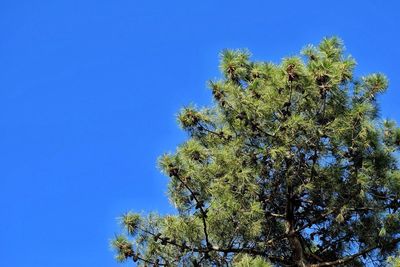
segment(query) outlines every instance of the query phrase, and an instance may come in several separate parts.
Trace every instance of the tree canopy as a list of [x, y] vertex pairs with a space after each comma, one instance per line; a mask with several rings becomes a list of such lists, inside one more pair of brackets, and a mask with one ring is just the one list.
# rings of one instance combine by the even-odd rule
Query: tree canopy
[[300, 55], [284, 58], [280, 64], [251, 60], [249, 52], [245, 50], [226, 50], [221, 53], [220, 67], [222, 74], [221, 79], [208, 82], [215, 102], [210, 107], [198, 108], [192, 105], [183, 108], [178, 115], [178, 123], [188, 134], [188, 140], [178, 147], [175, 153], [163, 155], [159, 161], [160, 168], [169, 178], [168, 194], [171, 202], [177, 209], [176, 214], [161, 216], [154, 213], [145, 216], [130, 211], [121, 217], [123, 232], [112, 240], [119, 261], [133, 260], [142, 266], [336, 266], [378, 266], [387, 264], [389, 258], [396, 255], [400, 241], [400, 173], [397, 153], [400, 149], [400, 130], [394, 121], [380, 118], [377, 96], [388, 88], [387, 78], [379, 72], [362, 77], [354, 77], [355, 60], [344, 53], [344, 46], [339, 38], [324, 38], [317, 46], [305, 46]]

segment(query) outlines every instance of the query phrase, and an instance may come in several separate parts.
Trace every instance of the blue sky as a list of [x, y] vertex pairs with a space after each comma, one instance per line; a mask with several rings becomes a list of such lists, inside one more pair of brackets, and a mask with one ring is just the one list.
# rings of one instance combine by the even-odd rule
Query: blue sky
[[193, 1], [150, 1], [125, 0], [113, 1], [93, 0], [25, 1], [0, 1], [0, 261], [0, 266], [28, 267], [86, 267], [91, 266], [102, 267], [121, 266], [114, 262], [108, 241], [118, 229], [115, 218], [127, 210], [173, 212], [165, 196], [167, 178], [160, 175], [156, 167], [156, 158], [164, 152], [172, 151], [186, 136], [176, 127], [175, 116], [180, 107], [192, 103], [207, 105], [212, 98], [205, 85], [207, 80], [218, 77], [218, 53], [225, 48], [249, 48], [254, 59], [278, 62], [282, 57], [295, 54], [307, 43], [317, 43], [324, 36], [337, 35], [344, 39], [347, 49], [358, 61], [357, 74], [361, 75], [376, 71], [385, 72], [390, 80], [390, 89], [380, 99], [382, 103], [382, 116], [400, 120], [400, 78], [398, 65], [400, 61], [400, 40], [398, 27], [399, 1], [222, 1], [213, 0]]

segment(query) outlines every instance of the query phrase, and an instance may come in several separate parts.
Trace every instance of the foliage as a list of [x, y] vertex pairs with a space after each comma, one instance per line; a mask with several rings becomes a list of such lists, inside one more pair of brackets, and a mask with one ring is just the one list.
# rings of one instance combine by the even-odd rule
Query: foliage
[[400, 173], [396, 153], [400, 146], [400, 130], [394, 121], [379, 118], [377, 96], [386, 90], [389, 83], [383, 74], [378, 73], [359, 78], [352, 77], [356, 61], [344, 53], [344, 48], [339, 38], [326, 38], [317, 46], [307, 46], [299, 56], [284, 58], [280, 64], [251, 61], [248, 51], [228, 50], [222, 52], [220, 66], [224, 78], [208, 82], [216, 105], [200, 109], [193, 106], [184, 107], [178, 115], [178, 123], [189, 135], [188, 140], [179, 146], [174, 154], [164, 154], [158, 162], [161, 169], [170, 179], [168, 195], [178, 212], [174, 215], [160, 216], [153, 214], [143, 217], [133, 213], [125, 214], [121, 219], [126, 233], [116, 237], [112, 244], [119, 260], [133, 259], [143, 266], [267, 266], [271, 263], [276, 266], [365, 266], [371, 263], [375, 266], [384, 265], [389, 257], [395, 255], [400, 239]]
[[247, 254], [242, 255], [238, 254], [240, 255], [234, 260], [233, 265], [235, 267], [271, 267], [270, 263], [266, 262], [263, 258], [259, 256], [255, 257], [248, 256]]
[[400, 257], [389, 257], [388, 262], [390, 267], [400, 267]]

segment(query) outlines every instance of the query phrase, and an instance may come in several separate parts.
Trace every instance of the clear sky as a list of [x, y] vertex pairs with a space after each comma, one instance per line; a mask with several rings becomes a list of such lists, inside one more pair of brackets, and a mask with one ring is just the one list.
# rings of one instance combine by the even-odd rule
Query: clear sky
[[118, 266], [109, 247], [109, 240], [118, 229], [115, 218], [127, 210], [173, 212], [165, 196], [167, 179], [156, 170], [156, 158], [164, 152], [172, 151], [186, 136], [176, 127], [175, 116], [179, 108], [192, 102], [204, 105], [210, 103], [211, 96], [205, 85], [207, 80], [218, 77], [218, 53], [225, 48], [249, 48], [254, 59], [278, 62], [283, 56], [296, 54], [306, 43], [317, 43], [324, 36], [338, 35], [343, 39], [348, 50], [358, 61], [357, 74], [361, 75], [376, 71], [385, 72], [390, 80], [390, 89], [382, 98], [382, 116], [393, 118], [400, 122], [400, 77], [399, 72], [400, 52], [399, 21], [400, 1], [260, 1], [206, 0], [199, 1], [103, 0], [50, 0], [30, 1], [0, 1], [0, 267], [107, 267]]

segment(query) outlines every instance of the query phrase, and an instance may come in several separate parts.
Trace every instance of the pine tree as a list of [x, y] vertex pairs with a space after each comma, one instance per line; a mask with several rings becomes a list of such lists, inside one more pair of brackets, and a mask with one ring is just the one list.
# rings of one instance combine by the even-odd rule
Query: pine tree
[[215, 102], [210, 108], [184, 107], [178, 115], [178, 123], [189, 135], [188, 140], [179, 146], [174, 154], [164, 154], [159, 161], [160, 168], [170, 179], [168, 192], [170, 200], [177, 210], [176, 214], [165, 216], [154, 214], [144, 216], [129, 212], [121, 217], [124, 232], [112, 241], [119, 261], [132, 260], [143, 266], [327, 266], [378, 266], [386, 264], [391, 256], [395, 256], [400, 242], [400, 172], [396, 154], [400, 149], [400, 130], [393, 121], [380, 119], [377, 96], [386, 90], [389, 83], [383, 74], [378, 73], [359, 78], [352, 77], [356, 61], [345, 54], [342, 41], [335, 37], [323, 39], [319, 45], [305, 47], [299, 56], [284, 58], [280, 64], [250, 61], [249, 52], [241, 50], [227, 50], [222, 52], [220, 66], [223, 78], [208, 82]]

